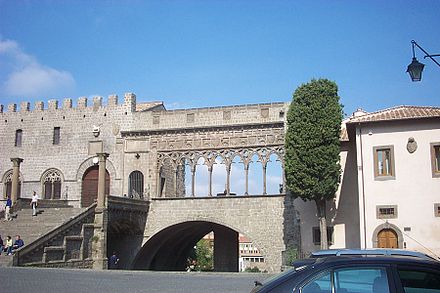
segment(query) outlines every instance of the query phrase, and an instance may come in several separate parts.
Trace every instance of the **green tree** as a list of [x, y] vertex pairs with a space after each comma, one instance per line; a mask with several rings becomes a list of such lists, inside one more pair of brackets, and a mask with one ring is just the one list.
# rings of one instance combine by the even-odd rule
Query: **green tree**
[[306, 201], [314, 201], [316, 204], [320, 227], [321, 249], [328, 249], [326, 214], [326, 202], [334, 198], [340, 181], [341, 170], [339, 162], [340, 158], [340, 138], [341, 124], [343, 115], [342, 106], [339, 101], [337, 84], [326, 79], [317, 79], [298, 87], [293, 94], [293, 100], [289, 108], [287, 116], [288, 125], [285, 142], [285, 166], [286, 184], [288, 189], [294, 197], [299, 197]]
[[212, 271], [213, 269], [213, 250], [210, 244], [209, 240], [203, 239], [201, 239], [201, 240], [197, 242], [195, 250], [195, 258], [197, 262], [196, 269], [196, 270], [201, 271]]

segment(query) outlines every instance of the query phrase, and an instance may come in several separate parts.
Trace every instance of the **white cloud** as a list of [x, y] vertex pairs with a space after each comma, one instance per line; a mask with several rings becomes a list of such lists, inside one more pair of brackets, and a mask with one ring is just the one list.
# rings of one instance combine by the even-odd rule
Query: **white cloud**
[[0, 39], [0, 57], [3, 62], [8, 65], [7, 70], [0, 75], [0, 81], [2, 84], [2, 90], [4, 95], [25, 97], [39, 97], [55, 95], [59, 92], [67, 92], [73, 89], [75, 85], [75, 81], [73, 77], [69, 72], [56, 69], [40, 64], [36, 58], [26, 53], [19, 47], [18, 43], [12, 40], [4, 40]]

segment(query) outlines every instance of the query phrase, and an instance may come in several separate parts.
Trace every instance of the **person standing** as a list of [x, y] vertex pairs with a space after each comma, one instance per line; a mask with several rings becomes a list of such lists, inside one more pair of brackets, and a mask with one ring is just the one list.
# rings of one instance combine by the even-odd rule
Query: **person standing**
[[109, 259], [109, 261], [108, 268], [111, 269], [118, 269], [118, 265], [119, 259], [117, 256], [115, 250], [112, 255]]
[[10, 212], [11, 212], [12, 204], [12, 200], [11, 200], [9, 195], [8, 195], [5, 208], [5, 219], [6, 221], [10, 221], [12, 220]]
[[38, 197], [38, 196], [34, 190], [33, 193], [33, 194], [30, 205], [31, 205], [33, 212], [32, 211], [32, 216], [36, 216], [37, 214]]

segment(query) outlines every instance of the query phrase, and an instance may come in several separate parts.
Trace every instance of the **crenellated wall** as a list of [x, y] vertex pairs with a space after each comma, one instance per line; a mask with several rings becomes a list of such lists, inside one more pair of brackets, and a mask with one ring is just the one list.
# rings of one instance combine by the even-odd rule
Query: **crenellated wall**
[[[148, 196], [154, 196], [157, 190], [157, 150], [163, 149], [160, 145], [165, 143], [171, 147], [177, 144], [172, 141], [189, 141], [196, 146], [200, 140], [204, 142], [199, 147], [227, 147], [216, 143], [220, 136], [233, 138], [237, 141], [243, 136], [240, 126], [255, 128], [255, 137], [267, 136], [259, 133], [274, 123], [284, 123], [288, 103], [275, 103], [214, 107], [176, 110], [165, 110], [161, 103], [137, 103], [135, 94], [126, 93], [121, 102], [117, 95], [110, 95], [106, 100], [99, 96], [91, 98], [81, 97], [77, 99], [76, 104], [69, 97], [62, 100], [37, 101], [34, 105], [25, 101], [18, 104], [0, 105], [0, 192], [0, 197], [6, 195], [5, 174], [13, 168], [10, 158], [19, 157], [24, 159], [20, 169], [22, 184], [21, 197], [30, 197], [34, 189], [39, 194], [43, 194], [42, 177], [48, 169], [57, 169], [63, 176], [61, 199], [68, 199], [69, 203], [78, 206], [80, 202], [83, 176], [87, 168], [93, 165], [92, 161], [98, 151], [109, 152], [108, 167], [111, 176], [110, 195], [121, 195], [128, 194], [128, 179], [131, 172], [138, 170], [144, 174], [144, 193]], [[22, 146], [15, 146], [16, 130], [22, 130]], [[54, 144], [54, 128], [60, 128], [60, 144]], [[206, 139], [213, 139], [208, 146]]]

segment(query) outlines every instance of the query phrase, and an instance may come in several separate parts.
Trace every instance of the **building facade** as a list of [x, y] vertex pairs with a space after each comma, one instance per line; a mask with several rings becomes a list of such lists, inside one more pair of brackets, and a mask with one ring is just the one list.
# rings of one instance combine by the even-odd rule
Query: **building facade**
[[[280, 174], [275, 181], [269, 170], [272, 164], [277, 164], [282, 173], [284, 163], [283, 152], [288, 102], [178, 110], [166, 110], [162, 102], [137, 103], [135, 94], [126, 94], [121, 104], [113, 94], [104, 106], [103, 97], [97, 97], [89, 104], [86, 98], [80, 98], [75, 105], [71, 99], [65, 99], [60, 106], [57, 100], [51, 100], [46, 108], [43, 102], [37, 102], [32, 109], [30, 103], [12, 104], [5, 107], [0, 104], [0, 193], [4, 198], [11, 193], [13, 166], [12, 158], [22, 158], [19, 177], [19, 198], [30, 198], [34, 189], [43, 199], [63, 201], [77, 207], [87, 207], [96, 200], [98, 174], [97, 153], [108, 153], [106, 176], [106, 194], [140, 199], [220, 196], [285, 195], [284, 175]], [[440, 255], [440, 237], [437, 232], [440, 227], [440, 149], [440, 107], [407, 107], [403, 106], [372, 113], [358, 111], [344, 121], [341, 136], [341, 160], [342, 178], [335, 200], [328, 203], [329, 240], [332, 248], [346, 248], [394, 247], [411, 249]], [[295, 199], [293, 203], [300, 233], [278, 230], [299, 247], [303, 254], [319, 249], [320, 237], [314, 203]], [[278, 241], [273, 247], [283, 251], [289, 245]], [[258, 180], [251, 181], [250, 174], [257, 165]], [[206, 175], [201, 186], [202, 179], [198, 175], [202, 170]], [[269, 244], [264, 243], [258, 248], [269, 249]], [[258, 192], [252, 192], [255, 184], [259, 186]]]

